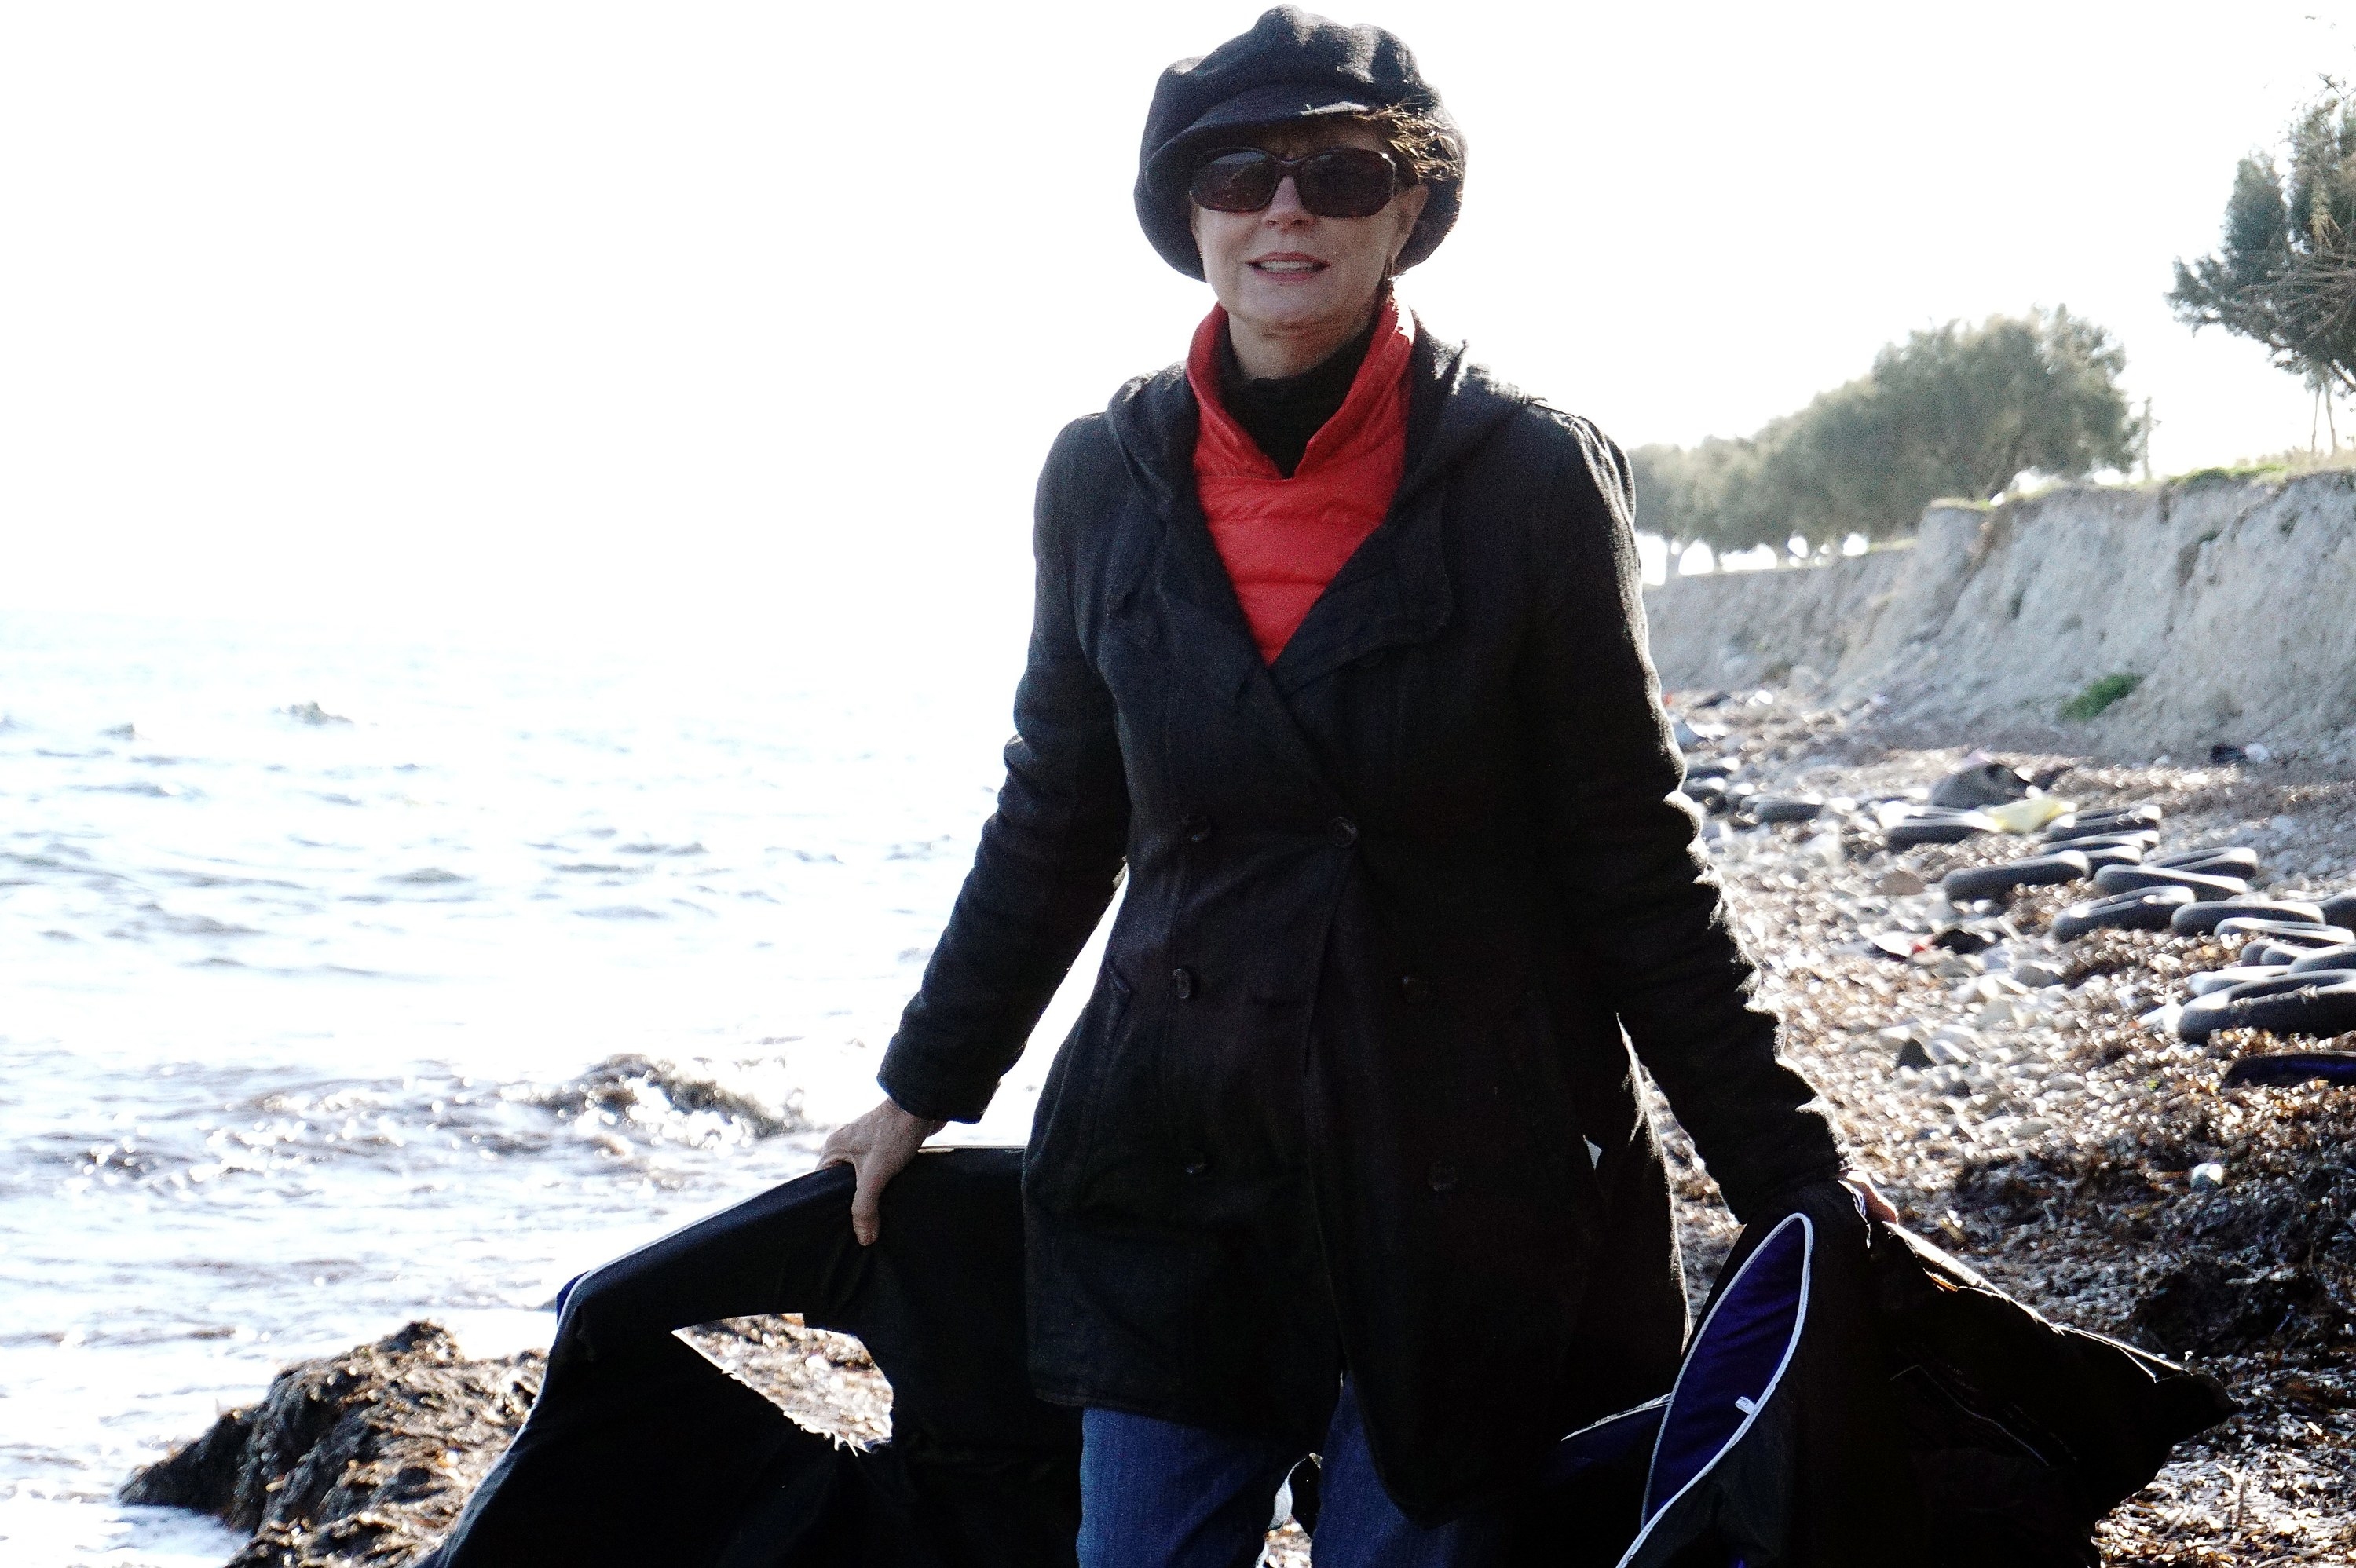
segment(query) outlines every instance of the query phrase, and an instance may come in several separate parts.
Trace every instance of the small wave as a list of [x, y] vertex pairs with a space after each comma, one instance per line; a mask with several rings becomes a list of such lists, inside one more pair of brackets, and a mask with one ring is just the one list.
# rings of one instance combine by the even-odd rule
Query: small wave
[[463, 875], [437, 867], [429, 867], [383, 877], [379, 880], [388, 883], [409, 885], [442, 885], [472, 880]]
[[706, 848], [697, 841], [683, 845], [669, 845], [650, 841], [639, 843], [616, 846], [615, 852], [626, 854], [648, 856], [694, 856], [707, 853]]
[[185, 796], [192, 793], [180, 786], [146, 781], [134, 781], [113, 784], [72, 785], [79, 793], [94, 793], [115, 794], [158, 798], [170, 798]]
[[134, 724], [128, 722], [105, 729], [99, 732], [102, 738], [126, 741], [137, 738], [138, 731]]
[[666, 918], [660, 912], [636, 905], [607, 905], [582, 909], [573, 912], [584, 918], [624, 921], [647, 920], [660, 920]]
[[282, 708], [276, 711], [307, 725], [321, 726], [338, 724], [348, 725], [353, 722], [349, 718], [325, 710], [315, 699]]
[[640, 869], [625, 867], [621, 865], [581, 862], [559, 864], [551, 869], [561, 873], [596, 874], [616, 874]]
[[176, 913], [160, 910], [150, 911], [153, 924], [176, 934], [242, 936], [262, 934], [255, 928], [226, 923], [207, 915]]
[[796, 1095], [781, 1107], [771, 1107], [749, 1094], [673, 1063], [631, 1054], [609, 1058], [579, 1077], [540, 1095], [535, 1102], [566, 1120], [593, 1116], [606, 1118], [605, 1125], [661, 1123], [672, 1116], [717, 1118], [758, 1139], [809, 1130]]

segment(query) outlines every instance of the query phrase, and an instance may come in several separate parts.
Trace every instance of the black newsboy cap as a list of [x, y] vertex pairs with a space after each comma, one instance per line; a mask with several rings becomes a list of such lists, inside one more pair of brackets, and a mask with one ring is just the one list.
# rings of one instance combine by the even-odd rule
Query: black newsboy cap
[[[1452, 122], [1401, 39], [1378, 27], [1344, 26], [1286, 5], [1266, 11], [1249, 30], [1200, 58], [1173, 63], [1159, 79], [1145, 128], [1134, 197], [1140, 221], [1154, 248], [1175, 269], [1199, 280], [1205, 274], [1190, 226], [1186, 191], [1193, 155], [1215, 144], [1222, 133], [1323, 116], [1408, 106], [1453, 130]], [[1402, 270], [1430, 256], [1454, 223], [1460, 206], [1461, 184], [1453, 178], [1426, 180], [1430, 195], [1398, 263]]]

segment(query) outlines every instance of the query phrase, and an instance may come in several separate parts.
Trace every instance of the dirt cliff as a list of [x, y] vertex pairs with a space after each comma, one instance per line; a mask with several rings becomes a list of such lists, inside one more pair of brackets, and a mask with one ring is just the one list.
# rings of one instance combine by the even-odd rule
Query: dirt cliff
[[[1959, 740], [2126, 759], [2205, 754], [2211, 744], [2262, 742], [2273, 752], [2328, 764], [2356, 760], [2356, 471], [2340, 468], [2294, 477], [2211, 474], [2134, 488], [2067, 487], [1989, 508], [1940, 503], [1926, 512], [1915, 542], [1820, 566], [1674, 578], [1646, 594], [1654, 656], [1668, 688], [1730, 688], [1789, 679], [1834, 698], [1880, 697], [1882, 728], [1940, 744]], [[2117, 696], [2093, 717], [2065, 717], [2074, 699], [2101, 697], [2105, 686]]]

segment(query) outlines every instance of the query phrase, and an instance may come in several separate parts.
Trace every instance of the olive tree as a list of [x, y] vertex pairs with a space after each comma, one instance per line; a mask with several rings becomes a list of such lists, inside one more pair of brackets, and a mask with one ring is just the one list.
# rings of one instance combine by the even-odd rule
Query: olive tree
[[2289, 126], [2284, 159], [2259, 154], [2240, 161], [2227, 202], [2220, 248], [2205, 257], [2175, 265], [2175, 285], [2168, 297], [2179, 319], [2195, 330], [2213, 325], [2264, 345], [2276, 365], [2302, 376], [2328, 408], [2331, 395], [2356, 393], [2356, 94], [2343, 83], [2327, 80], [2325, 91]]

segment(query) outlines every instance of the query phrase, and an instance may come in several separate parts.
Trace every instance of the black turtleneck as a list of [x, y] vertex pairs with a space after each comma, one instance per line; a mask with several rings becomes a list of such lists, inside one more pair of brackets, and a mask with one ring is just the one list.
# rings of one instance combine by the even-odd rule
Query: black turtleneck
[[1226, 334], [1218, 337], [1219, 394], [1226, 410], [1288, 479], [1293, 475], [1312, 437], [1341, 408], [1373, 341], [1376, 319], [1318, 365], [1291, 377], [1255, 379], [1247, 377]]

